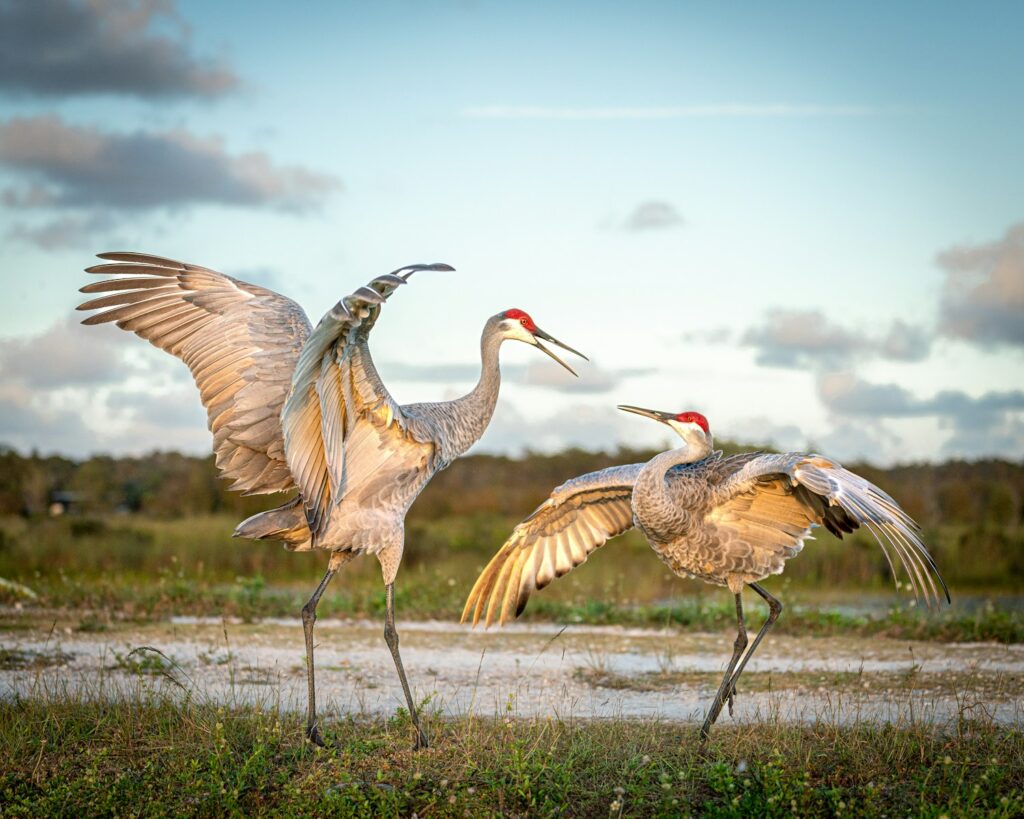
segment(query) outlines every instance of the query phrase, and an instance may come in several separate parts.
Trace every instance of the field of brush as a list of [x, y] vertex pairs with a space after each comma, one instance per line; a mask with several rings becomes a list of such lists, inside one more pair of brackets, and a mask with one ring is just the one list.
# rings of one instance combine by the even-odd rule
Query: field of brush
[[[324, 570], [324, 557], [230, 539], [236, 515], [6, 517], [0, 525], [0, 679], [0, 801], [3, 815], [238, 813], [455, 816], [498, 814], [573, 815], [1019, 815], [1024, 809], [1024, 612], [1013, 563], [1020, 560], [1020, 530], [950, 524], [926, 527], [925, 534], [954, 594], [954, 605], [930, 613], [886, 579], [883, 555], [863, 536], [841, 543], [824, 534], [767, 585], [787, 607], [740, 683], [734, 717], [724, 713], [705, 752], [697, 747], [697, 722], [710, 701], [734, 637], [733, 608], [727, 592], [670, 577], [637, 536], [626, 536], [601, 550], [585, 565], [534, 597], [521, 623], [503, 630], [471, 631], [457, 623], [467, 590], [517, 520], [505, 514], [482, 513], [411, 520], [397, 591], [398, 620], [406, 666], [427, 719], [433, 747], [415, 754], [400, 691], [382, 637], [383, 592], [377, 562], [367, 558], [346, 566], [320, 604], [318, 662], [323, 722], [332, 744], [322, 751], [303, 743], [301, 725], [305, 681], [299, 609]], [[747, 601], [748, 627], [755, 630], [765, 613], [751, 595]]]
[[[58, 611], [80, 616], [83, 627], [101, 628], [117, 620], [143, 621], [185, 615], [249, 619], [295, 616], [327, 567], [324, 554], [287, 552], [275, 544], [240, 541], [229, 536], [238, 518], [224, 514], [169, 518], [134, 515], [56, 518], [0, 517], [0, 577], [21, 584], [27, 591], [0, 588], [0, 602], [25, 609]], [[1024, 603], [1016, 564], [1024, 558], [1024, 536], [1018, 527], [973, 527], [953, 524], [926, 527], [924, 535], [954, 594], [954, 605], [931, 613], [917, 606], [909, 589], [895, 590], [883, 555], [869, 535], [859, 532], [841, 542], [822, 531], [787, 568], [784, 577], [767, 579], [766, 586], [784, 602], [787, 611], [776, 627], [777, 633], [884, 635], [926, 640], [1024, 642]], [[615, 540], [578, 569], [533, 597], [522, 621], [663, 626], [727, 631], [734, 622], [734, 608], [728, 592], [670, 575], [635, 531]], [[457, 620], [473, 581], [519, 519], [491, 512], [409, 521], [405, 555], [395, 588], [399, 619]], [[320, 617], [382, 617], [384, 597], [377, 561], [365, 557], [346, 566], [319, 605]]]

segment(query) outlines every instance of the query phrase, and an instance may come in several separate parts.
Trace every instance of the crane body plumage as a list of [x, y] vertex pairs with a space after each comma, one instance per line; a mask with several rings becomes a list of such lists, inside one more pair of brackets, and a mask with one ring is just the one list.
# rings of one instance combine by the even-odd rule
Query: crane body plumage
[[[720, 451], [704, 454], [688, 446], [661, 454], [639, 468], [631, 499], [634, 525], [644, 534], [654, 552], [675, 574], [729, 588], [734, 594], [749, 584], [783, 572], [787, 560], [799, 554], [814, 525], [803, 502], [793, 503], [788, 499], [794, 487], [803, 485], [798, 481], [788, 487], [779, 483], [761, 486], [754, 515], [744, 514], [743, 522], [758, 533], [755, 537], [742, 536], [733, 528], [742, 520], [731, 482], [751, 464], [772, 474], [790, 475], [817, 462], [835, 471], [842, 468], [817, 456], [794, 453], [779, 456], [751, 453], [725, 458]], [[841, 533], [851, 531], [858, 524], [848, 522], [841, 507], [832, 507], [830, 520]]]
[[394, 619], [394, 585], [404, 549], [404, 516], [431, 477], [465, 452], [481, 437], [494, 412], [500, 387], [499, 349], [506, 339], [534, 345], [571, 371], [566, 363], [541, 343], [542, 339], [581, 355], [541, 330], [523, 310], [510, 309], [487, 319], [481, 339], [481, 377], [470, 393], [454, 401], [398, 405], [383, 384], [369, 350], [368, 337], [386, 299], [418, 270], [450, 271], [448, 264], [412, 265], [378, 277], [341, 300], [313, 328], [298, 304], [272, 291], [199, 266], [137, 253], [108, 253], [87, 272], [113, 277], [81, 288], [84, 293], [106, 293], [79, 306], [79, 310], [104, 310], [85, 319], [84, 324], [116, 323], [184, 361], [192, 373], [207, 413], [218, 468], [234, 489], [250, 494], [296, 491], [295, 497], [285, 505], [251, 516], [234, 530], [237, 537], [281, 540], [294, 551], [322, 550], [331, 553], [326, 574], [302, 611], [306, 645], [308, 686], [307, 735], [315, 743], [323, 743], [316, 721], [313, 628], [317, 603], [337, 570], [358, 554], [372, 554], [380, 561], [385, 589], [385, 634], [415, 727], [418, 747], [427, 744], [401, 661]]
[[[461, 619], [503, 623], [524, 611], [530, 595], [587, 560], [591, 553], [634, 526], [643, 533], [652, 549], [673, 573], [728, 588], [735, 595], [738, 629], [733, 655], [700, 733], [705, 739], [725, 702], [731, 703], [741, 671], [781, 612], [782, 605], [758, 583], [784, 570], [787, 561], [798, 554], [815, 526], [821, 526], [839, 537], [865, 525], [874, 535], [895, 574], [896, 563], [902, 564], [911, 587], [929, 603], [950, 595], [913, 522], [892, 498], [869, 482], [821, 455], [748, 453], [726, 457], [714, 450], [706, 419], [697, 413], [672, 414], [630, 407], [620, 408], [667, 423], [683, 438], [683, 446], [658, 454], [648, 462], [617, 466], [580, 476], [564, 483], [516, 529], [480, 575], [467, 600]], [[740, 592], [748, 585], [769, 604], [769, 617], [748, 649]]]
[[[371, 422], [356, 426], [344, 444], [345, 476], [339, 499], [331, 509], [321, 537], [315, 539], [300, 503], [292, 503], [285, 521], [292, 533], [286, 539], [287, 548], [297, 551], [320, 549], [341, 553], [376, 554], [382, 565], [385, 585], [394, 581], [403, 550], [405, 515], [432, 477], [471, 448], [486, 430], [496, 407], [501, 382], [499, 356], [502, 339], [495, 316], [486, 324], [481, 341], [481, 374], [478, 383], [468, 394], [450, 401], [400, 405], [397, 410], [379, 409]], [[282, 519], [277, 510], [257, 514], [238, 526], [236, 534], [245, 537], [281, 539], [277, 529]], [[356, 378], [370, 379], [377, 376], [367, 349], [358, 356], [359, 365], [352, 367]], [[270, 521], [267, 534], [260, 534], [265, 521]]]

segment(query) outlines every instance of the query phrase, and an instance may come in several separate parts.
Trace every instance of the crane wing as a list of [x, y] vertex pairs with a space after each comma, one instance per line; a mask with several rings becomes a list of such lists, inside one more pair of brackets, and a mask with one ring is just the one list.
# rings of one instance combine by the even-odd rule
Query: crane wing
[[286, 462], [279, 416], [291, 383], [291, 374], [311, 327], [301, 307], [283, 295], [198, 266], [140, 253], [103, 253], [98, 256], [108, 262], [88, 268], [89, 273], [114, 276], [81, 288], [81, 293], [107, 293], [78, 306], [79, 311], [108, 308], [83, 320], [86, 325], [114, 322], [180, 359], [189, 367], [207, 412], [217, 464], [223, 476], [234, 481], [231, 488], [251, 495], [291, 490], [295, 485]]
[[781, 571], [784, 560], [798, 553], [814, 525], [822, 525], [839, 538], [863, 525], [870, 530], [881, 547], [895, 576], [891, 548], [906, 572], [916, 596], [939, 603], [938, 581], [947, 600], [949, 591], [920, 536], [919, 527], [888, 494], [865, 479], [819, 455], [790, 453], [744, 455], [723, 459], [711, 479], [714, 484], [712, 505], [704, 523], [716, 531], [722, 548], [745, 554], [755, 563], [771, 572]]
[[557, 487], [546, 501], [515, 528], [512, 534], [480, 575], [468, 597], [462, 616], [463, 623], [472, 615], [473, 624], [477, 625], [486, 608], [486, 625], [490, 626], [496, 618], [502, 625], [512, 616], [518, 617], [524, 609], [532, 592], [543, 588], [556, 577], [560, 577], [586, 561], [589, 555], [612, 538], [633, 527], [631, 500], [634, 483], [643, 463], [614, 467], [577, 477]]
[[[401, 411], [384, 386], [374, 366], [366, 340], [385, 300], [417, 270], [453, 270], [447, 264], [412, 265], [379, 277], [339, 301], [317, 324], [299, 355], [281, 418], [287, 462], [301, 493], [314, 544], [325, 532], [333, 506], [341, 501], [351, 486], [349, 478], [351, 448], [354, 442], [372, 454], [361, 460], [379, 462], [389, 451], [382, 437], [399, 436], [412, 439], [412, 432]], [[360, 463], [358, 473], [366, 478], [374, 470]]]

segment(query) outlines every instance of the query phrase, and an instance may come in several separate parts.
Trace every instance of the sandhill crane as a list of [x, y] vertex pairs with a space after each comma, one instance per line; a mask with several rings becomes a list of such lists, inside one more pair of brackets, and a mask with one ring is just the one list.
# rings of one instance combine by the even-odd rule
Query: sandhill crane
[[448, 264], [411, 265], [378, 277], [335, 304], [314, 329], [297, 303], [274, 292], [195, 265], [137, 253], [103, 253], [104, 262], [86, 271], [115, 277], [82, 287], [84, 293], [109, 293], [81, 304], [79, 310], [112, 308], [84, 319], [83, 324], [116, 323], [184, 361], [191, 371], [207, 413], [218, 468], [234, 489], [250, 495], [298, 490], [296, 497], [284, 506], [252, 516], [235, 528], [236, 537], [282, 540], [291, 551], [324, 550], [331, 553], [326, 574], [302, 610], [308, 677], [307, 737], [314, 743], [324, 744], [316, 720], [313, 630], [318, 602], [338, 568], [358, 554], [375, 554], [382, 568], [386, 605], [384, 637], [393, 657], [414, 727], [417, 748], [427, 744], [402, 664], [394, 618], [394, 584], [403, 552], [405, 513], [434, 474], [449, 465], [481, 437], [494, 411], [500, 386], [499, 348], [506, 339], [532, 344], [573, 372], [542, 340], [583, 356], [541, 330], [527, 313], [514, 308], [488, 318], [481, 339], [482, 369], [477, 386], [456, 401], [397, 405], [382, 382], [370, 356], [368, 337], [384, 301], [416, 271], [450, 271]]
[[[675, 574], [726, 587], [734, 594], [738, 627], [733, 654], [701, 730], [703, 742], [726, 701], [732, 706], [737, 680], [762, 639], [778, 618], [783, 605], [757, 582], [783, 571], [786, 561], [798, 554], [814, 526], [823, 526], [839, 538], [864, 524], [875, 536], [895, 576], [892, 553], [901, 561], [916, 596], [940, 602], [933, 572], [949, 601], [948, 590], [920, 537], [918, 527], [890, 496], [863, 478], [820, 455], [798, 453], [776, 454], [750, 453], [727, 457], [713, 450], [708, 420], [697, 412], [670, 413], [623, 405], [618, 408], [665, 423], [683, 439], [683, 446], [657, 455], [647, 463], [617, 466], [580, 476], [561, 485], [517, 528], [477, 579], [461, 616], [476, 625], [486, 610], [486, 626], [522, 614], [531, 593], [572, 570], [610, 539], [636, 526], [646, 537], [652, 549]], [[768, 603], [769, 614], [748, 650], [741, 595], [747, 584]]]

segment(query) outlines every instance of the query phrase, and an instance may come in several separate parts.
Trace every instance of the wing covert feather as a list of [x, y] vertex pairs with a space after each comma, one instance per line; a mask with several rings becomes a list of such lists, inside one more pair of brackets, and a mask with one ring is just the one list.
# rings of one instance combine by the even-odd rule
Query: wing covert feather
[[634, 483], [643, 463], [613, 467], [577, 477], [557, 487], [546, 501], [518, 525], [478, 578], [468, 597], [462, 616], [463, 623], [472, 615], [473, 626], [477, 624], [486, 611], [485, 623], [488, 627], [497, 619], [500, 625], [522, 613], [531, 594], [585, 562], [590, 554], [612, 538], [633, 527], [631, 500]]
[[366, 339], [378, 316], [383, 302], [417, 270], [452, 270], [447, 264], [410, 266], [376, 278], [340, 301], [324, 316], [310, 334], [298, 358], [282, 413], [283, 440], [286, 459], [303, 498], [305, 512], [315, 545], [326, 531], [332, 508], [342, 501], [351, 484], [351, 473], [347, 465], [347, 442], [355, 437], [359, 424], [369, 423], [389, 429], [394, 425], [396, 436], [408, 435], [400, 408], [387, 391], [373, 366]]
[[871, 531], [896, 576], [893, 552], [903, 567], [916, 597], [938, 604], [940, 595], [936, 580], [948, 602], [948, 589], [920, 536], [920, 528], [885, 491], [831, 460], [815, 454], [788, 453], [746, 455], [723, 459], [711, 479], [716, 485], [712, 505], [704, 521], [718, 531], [724, 549], [732, 544], [744, 544], [761, 553], [761, 558], [775, 566], [771, 571], [781, 571], [782, 562], [797, 553], [815, 525], [822, 525], [839, 538], [863, 525]]

